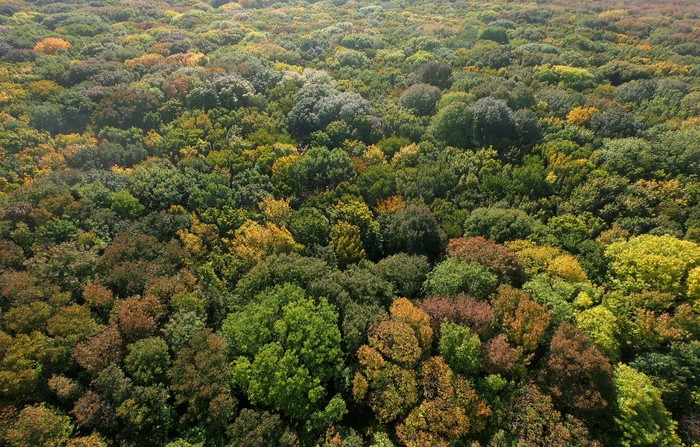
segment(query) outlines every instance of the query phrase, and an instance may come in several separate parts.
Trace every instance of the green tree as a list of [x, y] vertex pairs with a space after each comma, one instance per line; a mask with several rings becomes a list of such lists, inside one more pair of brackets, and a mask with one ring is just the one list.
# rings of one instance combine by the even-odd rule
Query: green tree
[[492, 26], [491, 27], [487, 27], [479, 31], [478, 38], [480, 40], [489, 40], [494, 41], [501, 44], [507, 44], [509, 41], [506, 28]]
[[128, 429], [125, 433], [125, 437], [140, 445], [149, 446], [162, 446], [169, 437], [175, 421], [175, 412], [170, 402], [168, 390], [160, 386], [148, 387], [136, 386], [130, 394], [116, 409], [116, 415]]
[[650, 377], [656, 387], [661, 390], [664, 404], [674, 414], [674, 419], [679, 420], [684, 416], [697, 412], [699, 405], [695, 397], [700, 390], [700, 344], [696, 341], [682, 343], [672, 343], [668, 352], [646, 352], [634, 359], [630, 366]]
[[478, 336], [467, 327], [447, 322], [443, 322], [440, 329], [439, 351], [447, 363], [455, 372], [463, 374], [471, 375], [478, 371], [480, 362], [481, 343]]
[[299, 439], [292, 429], [286, 425], [279, 415], [273, 413], [257, 411], [250, 409], [243, 409], [235, 420], [226, 431], [231, 440], [229, 445], [238, 445], [250, 447], [266, 447], [273, 445], [284, 447], [300, 447]]
[[426, 257], [422, 256], [400, 253], [395, 255], [389, 256], [381, 260], [375, 265], [374, 270], [378, 275], [386, 280], [393, 285], [397, 295], [403, 297], [414, 298], [418, 295], [430, 269], [430, 266]]
[[500, 243], [520, 239], [525, 239], [540, 229], [541, 224], [519, 209], [503, 208], [492, 207], [490, 208], [478, 208], [471, 212], [464, 225], [465, 236], [482, 236]]
[[412, 111], [415, 115], [420, 116], [431, 115], [434, 111], [436, 106], [442, 95], [440, 88], [426, 84], [416, 84], [411, 86], [402, 93], [400, 99], [401, 106]]
[[441, 109], [432, 119], [429, 131], [435, 138], [448, 146], [453, 146], [463, 148], [471, 147], [473, 143], [473, 129], [474, 117], [472, 109], [466, 103], [460, 102], [454, 102]]
[[629, 366], [622, 364], [618, 364], [614, 371], [615, 394], [615, 420], [619, 433], [620, 445], [624, 447], [653, 447], [680, 447], [682, 444], [676, 432], [676, 423], [664, 406], [661, 396], [661, 391], [655, 387], [649, 377]]
[[127, 354], [124, 360], [125, 369], [136, 383], [146, 385], [162, 383], [166, 383], [166, 375], [169, 367], [170, 357], [167, 344], [161, 337], [153, 337], [139, 340], [134, 343], [127, 346]]
[[428, 207], [409, 206], [393, 213], [384, 215], [382, 220], [383, 226], [382, 230], [385, 252], [389, 254], [395, 254], [401, 252], [417, 255], [425, 255], [432, 260], [436, 259], [443, 253], [446, 237], [432, 212]]
[[472, 106], [474, 120], [473, 125], [474, 127], [473, 136], [475, 144], [480, 147], [487, 147], [492, 146], [497, 149], [502, 150], [507, 148], [517, 136], [515, 122], [512, 110], [507, 105], [505, 101], [499, 100], [489, 97], [485, 97], [476, 101]]
[[454, 258], [451, 258], [438, 264], [428, 275], [423, 287], [426, 294], [433, 294], [451, 297], [461, 293], [466, 293], [480, 299], [486, 299], [495, 292], [498, 284], [498, 278], [485, 267], [479, 264], [462, 262]]
[[229, 315], [224, 322], [222, 332], [229, 345], [231, 355], [235, 360], [233, 368], [233, 380], [246, 394], [252, 403], [275, 409], [300, 422], [306, 423], [311, 428], [320, 428], [339, 419], [345, 412], [345, 404], [338, 395], [328, 400], [329, 383], [339, 372], [342, 365], [341, 335], [338, 326], [338, 316], [334, 308], [324, 298], [317, 302], [305, 296], [304, 291], [296, 285], [286, 284], [268, 290], [260, 294], [240, 311]]
[[176, 408], [180, 410], [180, 427], [182, 431], [192, 428], [203, 430], [211, 441], [221, 438], [227, 425], [233, 418], [236, 401], [231, 393], [230, 380], [230, 366], [226, 356], [226, 344], [224, 340], [209, 329], [203, 329], [193, 334], [186, 346], [179, 351], [168, 374]]

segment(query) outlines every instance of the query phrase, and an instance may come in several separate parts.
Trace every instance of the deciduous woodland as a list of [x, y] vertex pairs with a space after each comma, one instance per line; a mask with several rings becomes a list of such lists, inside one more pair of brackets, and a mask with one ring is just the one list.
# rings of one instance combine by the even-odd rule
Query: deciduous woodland
[[693, 0], [462, 0], [429, 2], [416, 0], [238, 0], [0, 0], [0, 447], [698, 447], [700, 441], [700, 3]]

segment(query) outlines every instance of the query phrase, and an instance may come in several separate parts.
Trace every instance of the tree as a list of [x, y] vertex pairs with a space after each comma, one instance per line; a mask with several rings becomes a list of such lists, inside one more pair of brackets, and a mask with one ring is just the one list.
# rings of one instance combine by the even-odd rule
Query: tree
[[632, 64], [626, 61], [616, 59], [601, 66], [600, 71], [604, 78], [610, 81], [612, 85], [617, 86], [630, 81], [642, 79], [648, 79], [654, 76], [651, 69], [645, 66]]
[[522, 372], [523, 368], [523, 352], [522, 348], [515, 348], [509, 343], [505, 334], [500, 334], [489, 340], [484, 346], [484, 362], [483, 366], [484, 370], [490, 373], [510, 377]]
[[593, 115], [590, 124], [591, 129], [599, 136], [607, 138], [618, 138], [635, 137], [638, 133], [641, 126], [635, 119], [633, 115], [622, 109], [616, 108], [611, 108], [602, 112]]
[[617, 360], [620, 355], [620, 345], [619, 336], [620, 328], [616, 315], [603, 305], [598, 305], [585, 310], [576, 315], [576, 326], [590, 337], [594, 344], [612, 360]]
[[391, 422], [404, 415], [415, 405], [419, 398], [417, 376], [413, 369], [421, 359], [427, 355], [431, 344], [433, 335], [428, 316], [404, 297], [395, 301], [391, 307], [389, 315], [370, 328], [369, 344], [362, 346], [357, 352], [360, 368], [353, 380], [353, 396], [356, 402], [367, 402], [379, 421], [383, 423]]
[[168, 352], [168, 347], [165, 341], [159, 337], [152, 337], [139, 340], [134, 343], [127, 346], [127, 354], [124, 360], [125, 369], [137, 384], [148, 385], [161, 383], [166, 383], [166, 376], [170, 362], [170, 356]]
[[435, 295], [424, 299], [421, 303], [421, 308], [431, 317], [431, 326], [435, 334], [439, 334], [441, 326], [444, 322], [449, 322], [468, 327], [481, 337], [485, 337], [490, 332], [494, 317], [494, 311], [488, 302], [478, 300], [472, 297], [468, 297], [464, 295], [459, 295], [453, 298], [448, 298]]
[[497, 446], [506, 445], [537, 445], [548, 446], [552, 445], [571, 447], [582, 446], [593, 447], [599, 444], [592, 441], [584, 424], [579, 420], [569, 415], [563, 415], [554, 409], [552, 399], [541, 391], [535, 384], [527, 384], [516, 392], [509, 404], [506, 418], [509, 422], [507, 429], [496, 433], [489, 445]]
[[428, 275], [423, 287], [426, 293], [451, 297], [461, 293], [465, 293], [473, 296], [479, 299], [486, 299], [494, 293], [498, 284], [497, 276], [490, 272], [487, 268], [475, 263], [468, 263], [462, 262], [454, 258], [451, 258], [438, 264]]
[[17, 419], [8, 431], [6, 437], [8, 444], [12, 447], [36, 447], [40, 446], [51, 447], [59, 447], [64, 445], [74, 430], [69, 417], [61, 414], [43, 405], [37, 406], [28, 406], [22, 409]]
[[340, 221], [331, 227], [331, 234], [330, 245], [332, 246], [340, 266], [345, 267], [349, 265], [357, 263], [366, 257], [366, 252], [363, 246], [361, 235], [361, 230], [357, 226], [344, 221]]
[[646, 290], [654, 290], [681, 295], [686, 294], [686, 286], [682, 283], [691, 268], [700, 265], [700, 246], [690, 241], [683, 241], [668, 235], [659, 236], [651, 235], [643, 235], [632, 238], [628, 241], [616, 242], [608, 246], [605, 252], [606, 256], [611, 261], [612, 278], [615, 283], [628, 292], [640, 292]]
[[327, 399], [328, 383], [340, 370], [342, 363], [341, 336], [338, 327], [338, 316], [334, 308], [324, 298], [317, 302], [305, 296], [304, 291], [297, 286], [286, 284], [262, 292], [239, 312], [230, 314], [223, 323], [222, 332], [229, 345], [231, 355], [234, 359], [233, 374], [234, 381], [246, 394], [252, 403], [275, 409], [295, 420], [307, 424], [309, 428], [318, 428], [338, 420], [345, 413], [345, 404], [339, 396]]
[[446, 63], [432, 60], [434, 61], [429, 61], [422, 65], [409, 75], [408, 78], [409, 82], [413, 84], [422, 83], [432, 85], [440, 88], [441, 89], [446, 89], [450, 87], [452, 83], [452, 68]]
[[471, 147], [473, 143], [473, 129], [474, 117], [473, 112], [470, 106], [462, 102], [454, 102], [439, 110], [437, 114], [433, 117], [429, 130], [432, 135], [438, 140], [449, 146], [453, 146], [463, 148]]
[[504, 51], [504, 47], [496, 42], [489, 40], [481, 40], [475, 44], [471, 50], [466, 55], [464, 62], [465, 65], [470, 65], [483, 68], [499, 69], [511, 65], [512, 59], [509, 51]]
[[111, 205], [113, 210], [121, 217], [126, 218], [133, 219], [139, 216], [143, 212], [145, 208], [139, 201], [139, 200], [126, 190], [122, 190], [112, 194], [112, 201]]
[[32, 125], [38, 129], [44, 130], [54, 134], [60, 133], [64, 128], [62, 109], [60, 105], [53, 103], [46, 103], [33, 107], [30, 113]]
[[306, 139], [312, 132], [323, 129], [333, 121], [340, 120], [355, 128], [361, 125], [362, 117], [370, 114], [371, 110], [369, 104], [359, 94], [352, 92], [338, 92], [329, 85], [320, 83], [308, 83], [294, 95], [294, 104], [287, 116], [287, 126], [291, 134]]
[[163, 328], [163, 333], [169, 345], [173, 352], [179, 352], [187, 343], [193, 334], [205, 328], [205, 317], [194, 311], [183, 310], [171, 314], [170, 318]]
[[525, 239], [539, 229], [538, 222], [521, 210], [516, 209], [492, 207], [490, 208], [478, 208], [471, 212], [464, 225], [465, 236], [482, 236], [500, 243], [521, 239]]
[[486, 418], [491, 415], [491, 411], [485, 402], [481, 400], [467, 380], [451, 371], [442, 357], [432, 357], [422, 365], [421, 372], [423, 391], [423, 400], [406, 418], [404, 422], [397, 426], [396, 430], [398, 438], [408, 447], [431, 446], [447, 446], [450, 442], [478, 433], [483, 429]]
[[351, 50], [341, 50], [335, 53], [335, 59], [341, 67], [365, 68], [369, 66], [371, 63], [370, 59], [362, 52], [360, 51], [349, 49]]
[[341, 182], [352, 179], [355, 175], [355, 170], [348, 154], [343, 150], [338, 148], [330, 150], [324, 147], [314, 147], [305, 153], [291, 168], [292, 172], [293, 182], [296, 191], [302, 196], [304, 196], [334, 188]]
[[107, 96], [105, 96], [97, 105], [93, 114], [93, 121], [98, 128], [103, 128], [108, 126], [126, 129], [133, 127], [146, 128], [153, 128], [157, 123], [154, 119], [148, 117], [158, 108], [158, 100], [150, 91], [139, 91], [126, 88], [119, 88]]
[[301, 246], [295, 242], [294, 238], [286, 227], [281, 227], [269, 222], [262, 224], [248, 219], [239, 229], [234, 232], [234, 237], [231, 243], [231, 249], [236, 261], [239, 263], [240, 273], [244, 273], [257, 263], [269, 256], [276, 254], [289, 253], [299, 250]]
[[657, 80], [651, 79], [639, 79], [624, 83], [618, 86], [615, 90], [615, 96], [625, 103], [632, 103], [638, 105], [645, 101], [653, 98], [657, 87]]
[[411, 110], [416, 116], [422, 116], [431, 115], [434, 111], [436, 106], [442, 95], [440, 88], [427, 84], [414, 84], [404, 91], [401, 95], [399, 100], [402, 107]]
[[419, 294], [422, 285], [430, 268], [427, 258], [423, 256], [401, 253], [389, 256], [379, 261], [374, 267], [374, 271], [381, 277], [393, 285], [395, 291], [398, 296], [411, 298], [415, 297]]
[[221, 437], [227, 425], [233, 418], [233, 413], [237, 400], [231, 395], [230, 380], [230, 369], [226, 354], [226, 344], [224, 340], [209, 329], [203, 329], [193, 334], [186, 346], [179, 351], [168, 374], [171, 383], [170, 388], [174, 396], [176, 408], [181, 410], [180, 423], [181, 429], [196, 428], [204, 430], [208, 438], [213, 440]]
[[668, 353], [656, 352], [646, 352], [634, 359], [630, 366], [647, 375], [661, 392], [664, 404], [672, 413], [675, 420], [681, 420], [686, 416], [697, 411], [698, 405], [693, 397], [700, 387], [700, 378], [697, 367], [699, 347], [697, 341], [687, 343], [672, 343]]
[[517, 137], [515, 122], [512, 110], [506, 105], [505, 101], [495, 99], [489, 97], [485, 97], [478, 100], [472, 105], [474, 133], [473, 137], [476, 145], [482, 147], [494, 146], [496, 149], [503, 150]]
[[571, 321], [575, 314], [575, 308], [573, 302], [576, 299], [582, 299], [580, 305], [584, 306], [592, 304], [592, 289], [581, 288], [560, 278], [550, 276], [547, 274], [537, 274], [529, 281], [523, 285], [523, 290], [532, 296], [535, 301], [546, 308], [551, 315], [553, 323], [557, 325], [562, 322], [567, 321]]
[[614, 370], [615, 392], [615, 421], [619, 432], [620, 444], [625, 447], [642, 446], [658, 446], [662, 447], [681, 446], [682, 444], [676, 432], [676, 423], [663, 405], [660, 390], [653, 385], [649, 377], [629, 366], [619, 363]]
[[602, 419], [612, 394], [612, 368], [609, 361], [602, 352], [595, 347], [587, 336], [568, 323], [562, 323], [555, 333], [551, 341], [542, 377], [542, 386], [553, 398], [558, 407], [564, 411], [581, 417], [585, 420]]
[[509, 41], [506, 28], [491, 26], [493, 27], [487, 27], [479, 31], [478, 38], [480, 40], [487, 40], [494, 41], [501, 44], [507, 44]]
[[78, 364], [90, 373], [95, 375], [108, 366], [121, 360], [123, 353], [123, 339], [116, 324], [113, 323], [108, 325], [99, 327], [87, 341], [78, 344], [75, 348], [74, 353], [74, 357]]
[[487, 267], [497, 274], [500, 281], [507, 280], [516, 285], [520, 284], [524, 278], [524, 271], [523, 266], [516, 253], [506, 247], [491, 240], [484, 239], [483, 237], [472, 237], [470, 238], [459, 238], [450, 240], [447, 249], [448, 256], [455, 258], [463, 262], [473, 262], [478, 263]]
[[328, 219], [319, 208], [309, 207], [305, 207], [293, 212], [289, 219], [289, 230], [293, 235], [295, 240], [306, 246], [319, 245], [326, 245], [330, 236], [330, 224]]
[[188, 181], [173, 164], [166, 160], [160, 159], [149, 159], [135, 167], [128, 179], [130, 193], [149, 210], [167, 209], [174, 205], [184, 203], [187, 191]]
[[440, 329], [439, 352], [444, 358], [447, 364], [456, 372], [462, 374], [471, 375], [478, 371], [480, 361], [481, 343], [478, 336], [467, 327], [447, 322], [443, 322]]
[[138, 297], [132, 297], [119, 302], [115, 307], [112, 322], [116, 322], [122, 335], [126, 341], [131, 342], [153, 335], [158, 328], [159, 322], [164, 313], [163, 306], [154, 295], [147, 295], [142, 298]]
[[94, 311], [100, 313], [110, 310], [114, 302], [114, 297], [112, 291], [100, 284], [92, 282], [89, 282], [84, 285], [82, 293], [82, 297], [88, 307]]
[[544, 308], [534, 301], [522, 291], [506, 285], [502, 285], [493, 301], [494, 311], [501, 321], [504, 330], [508, 337], [509, 341], [529, 352], [534, 351], [542, 341], [550, 322], [550, 316]]
[[189, 90], [186, 100], [187, 104], [193, 108], [200, 108], [205, 110], [209, 110], [218, 106], [229, 109], [233, 109], [245, 106], [250, 104], [255, 92], [253, 85], [247, 80], [237, 74], [227, 74], [225, 75], [219, 75], [211, 79], [193, 82], [193, 86]]
[[235, 291], [245, 305], [265, 289], [287, 283], [296, 285], [307, 290], [312, 283], [329, 273], [331, 269], [326, 261], [317, 258], [305, 257], [295, 253], [270, 256], [257, 264], [238, 281]]
[[277, 414], [249, 409], [243, 409], [235, 420], [226, 431], [233, 445], [244, 445], [250, 447], [267, 447], [271, 445], [277, 445], [281, 447], [299, 447], [300, 443], [296, 434], [285, 423]]
[[375, 205], [381, 200], [385, 199], [396, 193], [396, 171], [394, 167], [388, 164], [371, 165], [365, 171], [358, 175], [356, 183], [360, 190], [365, 201], [370, 205]]
[[108, 447], [108, 444], [104, 441], [102, 437], [96, 433], [92, 433], [91, 435], [87, 436], [83, 436], [75, 438], [69, 439], [65, 447]]
[[338, 304], [341, 311], [345, 305], [351, 301], [362, 304], [370, 304], [377, 305], [388, 309], [395, 297], [395, 292], [390, 282], [386, 281], [370, 269], [360, 266], [353, 266], [343, 271], [332, 271], [311, 283], [309, 289], [311, 294], [316, 297], [328, 297]]
[[426, 207], [408, 206], [393, 213], [384, 215], [382, 229], [385, 252], [389, 254], [395, 254], [401, 252], [417, 255], [427, 255], [430, 260], [436, 259], [441, 255], [444, 248], [445, 235], [430, 209]]
[[170, 432], [174, 424], [175, 412], [169, 401], [169, 392], [161, 386], [149, 387], [136, 386], [130, 394], [116, 409], [116, 414], [129, 429], [125, 437], [141, 445], [154, 446], [162, 446], [170, 436]]
[[564, 65], [556, 65], [546, 64], [544, 65], [535, 67], [534, 71], [536, 75], [540, 80], [578, 91], [583, 91], [592, 88], [596, 85], [596, 78], [590, 71], [584, 68], [566, 66]]
[[56, 348], [60, 347], [64, 352], [63, 357], [68, 359], [77, 344], [86, 340], [93, 334], [98, 325], [93, 318], [88, 308], [84, 306], [74, 304], [62, 308], [46, 321], [46, 332], [56, 340]]
[[61, 38], [53, 37], [48, 37], [37, 42], [33, 49], [36, 51], [42, 53], [46, 55], [55, 55], [58, 51], [65, 50], [71, 47], [71, 43]]

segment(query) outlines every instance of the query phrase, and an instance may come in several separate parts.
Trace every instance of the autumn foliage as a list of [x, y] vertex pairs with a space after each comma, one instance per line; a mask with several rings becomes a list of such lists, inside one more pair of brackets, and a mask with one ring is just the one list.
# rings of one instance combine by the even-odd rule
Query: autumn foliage
[[700, 447], [700, 2], [684, 0], [605, 0], [385, 2], [334, 0], [154, 0], [64, 1], [0, 0], [0, 447], [536, 447]]

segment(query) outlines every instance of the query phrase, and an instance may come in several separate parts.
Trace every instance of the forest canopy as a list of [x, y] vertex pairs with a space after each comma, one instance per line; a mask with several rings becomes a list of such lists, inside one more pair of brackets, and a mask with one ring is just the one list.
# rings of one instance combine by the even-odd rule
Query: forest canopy
[[525, 447], [700, 447], [700, 3], [680, 0], [562, 1], [191, 0], [0, 0], [0, 447]]

